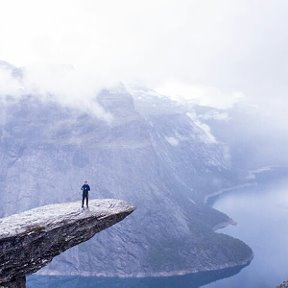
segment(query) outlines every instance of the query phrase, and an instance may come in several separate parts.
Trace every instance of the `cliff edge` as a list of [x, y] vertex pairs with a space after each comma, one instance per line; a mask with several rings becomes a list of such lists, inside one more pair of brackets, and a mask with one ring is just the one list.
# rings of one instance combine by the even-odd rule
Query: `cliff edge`
[[98, 232], [109, 227], [122, 220], [136, 209], [126, 202], [120, 200], [106, 199], [101, 200], [91, 200], [89, 204], [89, 209], [83, 210], [79, 207], [79, 202], [43, 206], [4, 218], [0, 219], [0, 286], [10, 288], [15, 287], [20, 288], [25, 287], [26, 278], [26, 274], [34, 273], [46, 265], [57, 255], [74, 246], [86, 241], [92, 237]]
[[276, 287], [277, 288], [288, 288], [288, 280], [285, 281]]

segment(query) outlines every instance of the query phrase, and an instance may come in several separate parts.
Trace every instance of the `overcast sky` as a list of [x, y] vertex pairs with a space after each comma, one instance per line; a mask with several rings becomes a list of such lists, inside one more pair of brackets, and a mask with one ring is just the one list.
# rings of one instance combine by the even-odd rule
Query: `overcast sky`
[[[167, 94], [173, 94], [179, 98], [197, 98], [200, 103], [218, 106], [228, 106], [237, 99], [246, 98], [263, 104], [263, 107], [274, 107], [280, 117], [284, 117], [280, 110], [286, 100], [288, 63], [288, 0], [101, 0], [0, 0], [0, 59], [10, 62], [17, 66], [34, 67], [30, 75], [31, 81], [50, 88], [55, 84], [55, 91], [63, 91], [73, 83], [73, 91], [78, 95], [84, 90], [83, 96], [94, 85], [98, 87], [104, 84], [122, 81], [126, 83], [138, 83]], [[72, 64], [74, 73], [60, 81], [62, 73], [58, 71], [58, 65], [65, 65], [68, 72]], [[67, 95], [71, 92], [68, 88]]]

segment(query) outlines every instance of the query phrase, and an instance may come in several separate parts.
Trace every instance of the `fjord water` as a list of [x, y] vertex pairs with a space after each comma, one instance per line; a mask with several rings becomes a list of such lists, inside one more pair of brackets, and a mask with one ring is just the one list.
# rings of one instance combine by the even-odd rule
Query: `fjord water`
[[77, 277], [59, 277], [33, 276], [28, 279], [27, 286], [31, 288], [49, 287], [69, 288], [67, 287], [84, 288], [95, 288], [93, 287], [110, 288], [157, 288], [161, 287], [170, 288], [195, 288], [199, 287], [212, 288], [236, 288], [275, 287], [284, 280], [288, 278], [288, 270], [287, 266], [288, 252], [288, 182], [278, 181], [277, 183], [261, 185], [256, 185], [249, 187], [238, 189], [222, 195], [218, 197], [213, 206], [228, 215], [238, 224], [234, 226], [229, 226], [219, 231], [219, 233], [225, 233], [242, 240], [248, 244], [253, 250], [254, 254], [254, 258], [250, 265], [245, 267], [239, 272], [240, 269], [233, 269], [211, 273], [200, 273], [196, 275], [176, 276], [178, 277], [140, 278], [125, 279], [117, 278]]
[[237, 222], [237, 226], [230, 226], [220, 231], [242, 240], [248, 244], [252, 249], [254, 253], [254, 258], [250, 265], [233, 277], [214, 282], [203, 287], [212, 288], [229, 287], [238, 288], [242, 287], [251, 288], [260, 287], [262, 288], [275, 287], [288, 277], [288, 270], [287, 266], [288, 252], [288, 181], [281, 180], [267, 184], [254, 186], [221, 196], [214, 204], [214, 208], [218, 209], [229, 215]]

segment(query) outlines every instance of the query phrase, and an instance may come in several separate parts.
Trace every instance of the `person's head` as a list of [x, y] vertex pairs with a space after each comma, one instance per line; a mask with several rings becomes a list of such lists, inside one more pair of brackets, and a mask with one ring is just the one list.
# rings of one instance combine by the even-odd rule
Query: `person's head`
[[83, 182], [86, 184], [89, 182], [86, 180]]

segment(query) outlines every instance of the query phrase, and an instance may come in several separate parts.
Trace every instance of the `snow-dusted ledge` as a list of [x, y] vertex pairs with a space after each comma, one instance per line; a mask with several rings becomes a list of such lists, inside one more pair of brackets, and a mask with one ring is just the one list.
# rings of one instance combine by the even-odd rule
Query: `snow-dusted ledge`
[[98, 232], [109, 227], [122, 220], [136, 209], [128, 203], [121, 200], [107, 199], [101, 200], [91, 200], [89, 204], [89, 209], [82, 210], [79, 206], [79, 202], [43, 206], [4, 218], [0, 218], [0, 287], [10, 288], [15, 287], [20, 288], [25, 287], [26, 274], [34, 273], [46, 265], [57, 255], [74, 246], [86, 241], [92, 237]]

